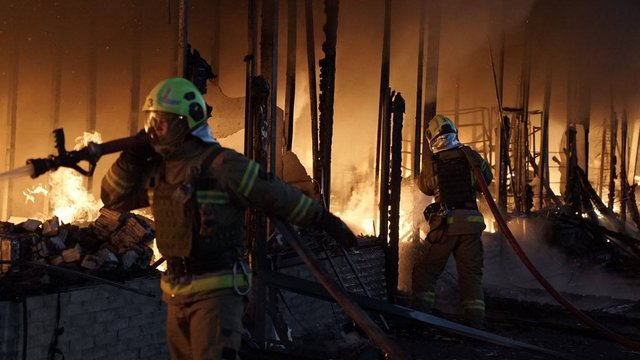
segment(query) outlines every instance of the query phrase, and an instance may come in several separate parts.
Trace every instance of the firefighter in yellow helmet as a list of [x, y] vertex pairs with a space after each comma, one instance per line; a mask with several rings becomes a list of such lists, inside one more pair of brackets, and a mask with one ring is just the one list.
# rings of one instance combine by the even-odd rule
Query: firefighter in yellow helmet
[[251, 278], [245, 261], [244, 226], [243, 221], [245, 208], [252, 205], [262, 208], [266, 213], [302, 226], [315, 226], [321, 228], [345, 246], [355, 246], [356, 237], [341, 220], [295, 188], [264, 172], [257, 163], [232, 150], [223, 147], [212, 136], [207, 120], [205, 101], [195, 86], [184, 78], [170, 78], [159, 83], [149, 93], [143, 107], [147, 117], [145, 129], [149, 137], [149, 145], [123, 152], [102, 180], [101, 196], [106, 208], [123, 211], [150, 206], [154, 215], [157, 246], [167, 261], [167, 271], [161, 276], [161, 287], [167, 307], [167, 338], [171, 359], [237, 359], [241, 341], [243, 304], [243, 297], [249, 290]]
[[[412, 306], [420, 311], [431, 312], [435, 298], [434, 285], [444, 269], [450, 255], [453, 254], [456, 263], [461, 300], [464, 308], [466, 322], [471, 326], [480, 328], [484, 327], [485, 309], [484, 298], [481, 284], [483, 268], [483, 251], [481, 235], [485, 227], [484, 220], [476, 205], [476, 192], [480, 190], [473, 176], [471, 167], [462, 150], [463, 144], [459, 141], [455, 124], [448, 118], [442, 115], [437, 115], [428, 122], [426, 136], [432, 153], [425, 159], [418, 182], [419, 189], [427, 195], [434, 196], [434, 202], [425, 209], [425, 216], [429, 225], [429, 232], [422, 246], [412, 274]], [[488, 163], [476, 152], [471, 149], [474, 160], [481, 169], [485, 182], [490, 183], [493, 178]]]

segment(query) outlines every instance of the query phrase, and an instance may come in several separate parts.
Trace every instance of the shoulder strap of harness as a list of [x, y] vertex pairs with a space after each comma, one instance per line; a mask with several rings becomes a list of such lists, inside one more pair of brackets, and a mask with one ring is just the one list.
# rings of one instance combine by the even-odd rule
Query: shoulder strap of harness
[[221, 146], [218, 147], [214, 149], [206, 156], [201, 165], [201, 171], [200, 176], [203, 176], [208, 168], [210, 167], [213, 162], [222, 152], [227, 150], [227, 149]]

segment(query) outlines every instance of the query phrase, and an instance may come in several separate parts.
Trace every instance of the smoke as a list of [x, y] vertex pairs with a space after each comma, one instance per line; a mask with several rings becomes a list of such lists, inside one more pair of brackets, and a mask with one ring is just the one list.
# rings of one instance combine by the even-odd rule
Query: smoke
[[[522, 218], [514, 218], [509, 222], [509, 226], [523, 250], [534, 265], [553, 287], [562, 293], [590, 296], [598, 296], [619, 299], [640, 300], [640, 285], [632, 279], [622, 277], [601, 265], [594, 264], [577, 257], [569, 257], [561, 247], [552, 246], [550, 240], [552, 224], [543, 218], [526, 219]], [[549, 295], [542, 295], [536, 298], [530, 298], [535, 292], [527, 291], [533, 289], [542, 290], [541, 286], [517, 257], [511, 248], [499, 233], [493, 234], [484, 233], [485, 264], [484, 285], [492, 293], [497, 291], [503, 296], [523, 296], [522, 300], [542, 302], [554, 302]], [[596, 302], [590, 306], [596, 307], [605, 305], [608, 300], [603, 298], [601, 302]]]

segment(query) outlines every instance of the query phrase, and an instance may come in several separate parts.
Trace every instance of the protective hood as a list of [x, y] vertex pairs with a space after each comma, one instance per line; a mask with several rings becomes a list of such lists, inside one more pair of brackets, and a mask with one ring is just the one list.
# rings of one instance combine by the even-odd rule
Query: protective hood
[[219, 143], [218, 140], [213, 137], [212, 132], [212, 131], [209, 125], [205, 122], [204, 124], [193, 129], [191, 133], [194, 136], [200, 139], [206, 143]]
[[430, 142], [431, 149], [434, 154], [442, 151], [461, 147], [464, 145], [459, 141], [456, 133], [446, 133], [432, 139]]

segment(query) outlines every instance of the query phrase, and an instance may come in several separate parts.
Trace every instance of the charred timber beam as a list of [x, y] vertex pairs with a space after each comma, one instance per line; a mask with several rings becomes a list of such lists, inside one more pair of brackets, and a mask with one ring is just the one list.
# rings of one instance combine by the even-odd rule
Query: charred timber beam
[[582, 116], [582, 120], [584, 131], [584, 172], [588, 177], [589, 171], [589, 165], [590, 145], [589, 141], [590, 127], [590, 119], [591, 99], [590, 88], [586, 85], [582, 84], [580, 103]]
[[255, 160], [254, 145], [254, 123], [252, 106], [254, 101], [252, 92], [253, 86], [252, 80], [256, 74], [257, 27], [256, 0], [249, 0], [248, 5], [248, 53], [245, 57], [245, 126], [244, 155]]
[[621, 135], [620, 178], [620, 217], [624, 230], [626, 226], [626, 202], [628, 191], [627, 166], [627, 114], [626, 109], [623, 112], [621, 122]]
[[602, 193], [604, 178], [605, 159], [606, 147], [607, 131], [606, 127], [603, 127], [603, 128], [600, 157], [601, 158], [600, 165], [598, 185], [598, 193], [600, 198], [602, 198]]
[[616, 172], [616, 162], [617, 127], [617, 119], [616, 114], [613, 110], [613, 100], [612, 98], [610, 121], [610, 130], [609, 157], [609, 173], [608, 196], [608, 206], [610, 210], [613, 210], [613, 207], [615, 199], [615, 180], [617, 175]]
[[[392, 342], [372, 320], [364, 310], [352, 300], [348, 293], [339, 287], [326, 273], [312, 251], [305, 245], [300, 240], [293, 230], [291, 226], [277, 219], [272, 219], [272, 221], [281, 232], [289, 244], [299, 255], [316, 278], [331, 296], [341, 307], [358, 325], [363, 332], [392, 359], [400, 360], [409, 358], [397, 345]], [[267, 275], [268, 281], [272, 282], [277, 275], [272, 272]]]
[[330, 206], [331, 166], [331, 156], [333, 129], [334, 100], [335, 84], [336, 56], [337, 31], [338, 23], [339, 0], [325, 0], [325, 12], [327, 17], [327, 21], [324, 27], [325, 41], [322, 46], [325, 57], [319, 61], [320, 69], [320, 93], [319, 97], [320, 117], [319, 123], [320, 141], [320, 154], [322, 161], [321, 189], [325, 206], [328, 210]]
[[393, 123], [391, 149], [390, 199], [389, 216], [389, 233], [388, 254], [386, 259], [387, 273], [387, 293], [390, 302], [395, 302], [395, 294], [397, 290], [398, 280], [399, 247], [401, 186], [402, 176], [402, 137], [403, 117], [405, 110], [405, 101], [399, 92], [394, 98], [392, 103]]
[[422, 134], [422, 113], [423, 91], [424, 78], [423, 74], [424, 66], [424, 37], [426, 17], [426, 2], [422, 0], [420, 7], [420, 21], [419, 28], [418, 51], [417, 80], [416, 105], [414, 137], [413, 162], [412, 171], [413, 169], [413, 177], [415, 181], [419, 176], [421, 163], [420, 161]]
[[[544, 93], [541, 135], [540, 148], [540, 165], [537, 172], [541, 184], [539, 192], [539, 198], [540, 208], [542, 208], [546, 199], [550, 198], [549, 191], [544, 188], [548, 189], [549, 179], [549, 159], [548, 155], [549, 153], [548, 149], [549, 145], [549, 120], [550, 112], [551, 92], [552, 74], [551, 65], [547, 64], [545, 80], [545, 88]], [[544, 194], [545, 189], [547, 191], [546, 196]]]
[[635, 196], [635, 189], [638, 184], [633, 184], [628, 187], [627, 201], [630, 214], [633, 221], [636, 225], [636, 227], [640, 232], [640, 214]]
[[180, 0], [179, 4], [178, 35], [178, 46], [176, 70], [178, 76], [185, 77], [187, 73], [188, 61], [188, 18], [189, 0]]
[[296, 70], [297, 15], [297, 0], [289, 0], [287, 4], [287, 13], [288, 17], [287, 26], [287, 52], [286, 75], [285, 106], [285, 115], [286, 133], [285, 137], [286, 141], [286, 149], [291, 152], [293, 141], [294, 108], [295, 100]]
[[[263, 25], [268, 27], [267, 33], [271, 36], [271, 42], [270, 57], [271, 61], [270, 68], [270, 87], [272, 90], [270, 93], [270, 103], [269, 108], [270, 112], [269, 123], [269, 138], [268, 142], [270, 151], [269, 156], [269, 170], [273, 175], [277, 174], [276, 164], [277, 158], [282, 150], [277, 148], [278, 129], [277, 114], [277, 105], [278, 89], [277, 85], [278, 73], [278, 50], [279, 44], [278, 39], [279, 17], [279, 0], [272, 0], [271, 6], [265, 5], [267, 9], [263, 15]], [[271, 18], [266, 25], [264, 19], [270, 15]], [[270, 3], [265, 0], [263, 4]]]
[[[472, 338], [491, 343], [509, 347], [518, 347], [549, 354], [563, 358], [567, 358], [565, 355], [546, 349], [469, 327], [452, 322], [429, 314], [423, 313], [407, 307], [391, 304], [375, 299], [352, 293], [347, 293], [348, 298], [367, 310], [381, 313], [402, 318], [436, 327], [463, 336]], [[268, 282], [273, 285], [285, 290], [327, 301], [335, 301], [329, 293], [319, 284], [315, 282], [276, 272], [271, 272], [266, 276]]]
[[577, 162], [576, 145], [576, 130], [574, 125], [567, 126], [566, 135], [567, 142], [566, 155], [568, 159], [566, 171], [567, 177], [564, 194], [564, 201], [568, 204], [571, 209], [572, 213], [576, 213], [580, 212], [579, 201], [578, 202], [579, 195], [577, 191], [576, 174], [576, 170], [578, 166]]
[[[212, 27], [212, 31], [211, 52], [209, 57], [211, 61], [211, 65], [215, 72], [219, 71], [220, 67], [221, 41], [220, 37], [221, 31], [221, 23], [222, 13], [221, 0], [213, 0], [213, 11], [211, 17]], [[218, 79], [216, 76], [213, 80], [214, 84], [218, 85]]]
[[516, 113], [516, 120], [515, 145], [514, 149], [515, 155], [514, 163], [516, 179], [514, 190], [514, 200], [517, 212], [527, 214], [531, 211], [530, 196], [530, 189], [528, 172], [529, 163], [528, 159], [529, 153], [529, 126], [530, 122], [529, 115], [529, 102], [530, 88], [531, 66], [531, 43], [529, 26], [525, 24], [523, 63], [521, 73], [521, 84], [519, 104], [522, 109], [521, 112]]
[[[269, 85], [263, 77], [259, 76], [252, 79], [252, 103], [251, 108], [253, 112], [251, 118], [255, 131], [252, 137], [255, 151], [254, 159], [266, 172], [268, 161], [268, 117], [267, 113], [269, 94]], [[249, 212], [249, 228], [247, 233], [254, 237], [247, 240], [249, 250], [253, 252], [252, 265], [259, 275], [268, 271], [266, 255], [267, 254], [266, 243], [267, 231], [266, 218], [255, 209]], [[264, 346], [266, 337], [265, 328], [266, 320], [267, 286], [263, 279], [256, 277], [254, 281], [253, 312], [253, 335], [257, 343]]]
[[315, 40], [313, 14], [313, 5], [312, 0], [305, 0], [305, 18], [306, 32], [307, 54], [308, 79], [309, 85], [310, 110], [311, 124], [312, 156], [313, 157], [312, 166], [313, 178], [315, 182], [319, 184], [321, 180], [321, 161], [319, 151], [318, 109], [316, 77], [315, 50]]
[[506, 116], [502, 116], [499, 128], [500, 145], [498, 150], [500, 154], [498, 158], [499, 162], [495, 165], [498, 169], [498, 206], [501, 212], [505, 213], [507, 209], [507, 181], [510, 174], [512, 179], [513, 177], [510, 170], [510, 163], [509, 150], [511, 139], [511, 123], [509, 118]]
[[382, 109], [384, 109], [384, 113], [382, 118], [380, 140], [380, 160], [379, 165], [380, 169], [379, 208], [379, 238], [381, 242], [387, 246], [389, 235], [388, 230], [390, 195], [389, 189], [390, 183], [390, 165], [391, 109], [391, 99], [394, 94], [387, 89], [387, 93], [383, 100]]

